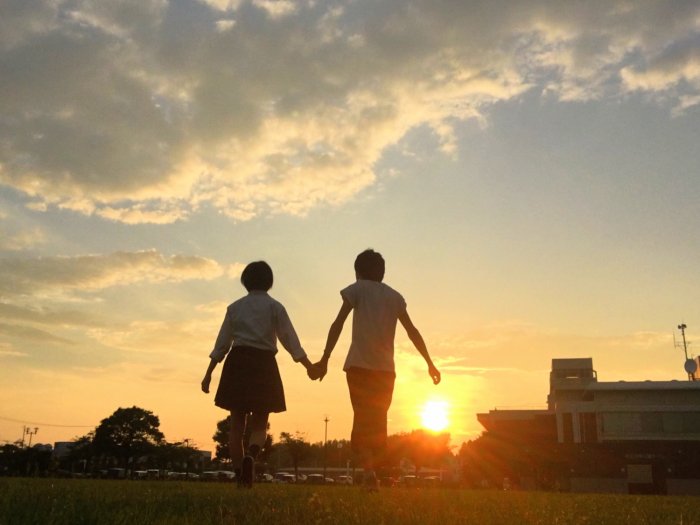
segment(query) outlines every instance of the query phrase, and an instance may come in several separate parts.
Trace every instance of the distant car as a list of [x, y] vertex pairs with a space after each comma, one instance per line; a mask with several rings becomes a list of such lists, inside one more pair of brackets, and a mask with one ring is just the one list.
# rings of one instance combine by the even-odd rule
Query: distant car
[[335, 483], [335, 480], [331, 477], [326, 477], [325, 479], [325, 483], [327, 484], [331, 484]]
[[296, 482], [296, 478], [293, 474], [286, 472], [277, 472], [274, 476], [274, 481], [278, 483], [294, 483]]
[[436, 486], [440, 484], [442, 480], [441, 480], [439, 476], [428, 476], [422, 479], [422, 481], [424, 486]]
[[124, 479], [126, 475], [126, 470], [123, 468], [109, 468], [106, 472], [106, 477], [110, 479]]
[[219, 473], [216, 471], [206, 471], [202, 472], [199, 479], [202, 481], [217, 481], [218, 479]]
[[404, 475], [401, 480], [401, 484], [406, 487], [413, 487], [417, 486], [419, 479], [417, 476], [413, 475]]
[[146, 470], [137, 470], [133, 472], [133, 479], [139, 480], [143, 480], [147, 479], [148, 473]]
[[306, 479], [306, 483], [311, 484], [324, 484], [326, 481], [323, 475], [321, 474], [309, 474]]
[[266, 473], [262, 473], [264, 474], [259, 475], [259, 481], [263, 483], [271, 483], [274, 481], [274, 477], [270, 474]]
[[217, 479], [220, 481], [233, 481], [235, 478], [235, 472], [231, 471], [223, 470], [219, 471], [217, 471]]
[[339, 484], [351, 485], [353, 484], [353, 480], [352, 476], [346, 475], [340, 475], [336, 477], [336, 482]]
[[394, 478], [390, 477], [384, 477], [379, 480], [381, 486], [389, 487], [393, 487], [397, 485], [398, 481]]

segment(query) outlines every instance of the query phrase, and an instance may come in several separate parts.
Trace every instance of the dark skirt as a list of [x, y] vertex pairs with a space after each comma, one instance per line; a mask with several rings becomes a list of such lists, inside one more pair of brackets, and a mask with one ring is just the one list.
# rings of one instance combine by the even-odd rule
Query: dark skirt
[[386, 446], [387, 436], [387, 414], [392, 401], [395, 378], [395, 372], [378, 371], [354, 367], [345, 370], [353, 411], [353, 424], [351, 436], [351, 447], [353, 451], [360, 453], [369, 450], [379, 452]]
[[243, 346], [232, 347], [225, 361], [215, 399], [216, 406], [233, 412], [258, 413], [285, 412], [286, 406], [283, 387], [274, 352]]

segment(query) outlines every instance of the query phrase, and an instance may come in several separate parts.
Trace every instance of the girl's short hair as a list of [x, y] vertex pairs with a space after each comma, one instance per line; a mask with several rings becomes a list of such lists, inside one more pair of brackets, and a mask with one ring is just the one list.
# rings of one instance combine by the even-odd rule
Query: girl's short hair
[[385, 262], [381, 254], [371, 249], [367, 249], [358, 255], [354, 264], [354, 269], [360, 278], [380, 282], [383, 280], [385, 269]]
[[273, 273], [271, 267], [264, 261], [256, 261], [248, 264], [243, 271], [241, 275], [241, 282], [247, 291], [257, 290], [258, 291], [267, 291], [273, 286]]

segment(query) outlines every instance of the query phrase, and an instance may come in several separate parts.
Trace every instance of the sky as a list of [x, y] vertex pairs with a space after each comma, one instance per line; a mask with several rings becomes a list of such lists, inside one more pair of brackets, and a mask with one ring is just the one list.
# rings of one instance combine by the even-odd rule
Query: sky
[[[400, 292], [444, 379], [434, 387], [423, 361], [399, 326], [396, 341], [397, 382], [388, 422], [390, 434], [420, 428], [424, 404], [446, 406], [453, 446], [480, 435], [476, 413], [496, 408], [545, 408], [552, 357], [592, 357], [599, 380], [685, 380], [678, 325], [686, 322], [689, 355], [700, 326], [700, 176], [700, 5], [695, 1], [486, 2], [423, 0], [352, 1], [288, 0], [9, 0], [0, 4], [0, 442], [20, 440], [24, 426], [39, 427], [33, 442], [52, 443], [88, 433], [119, 407], [138, 406], [156, 413], [168, 441], [189, 440], [210, 451], [217, 421], [227, 416], [198, 388], [227, 305], [245, 293], [238, 277], [247, 262], [266, 259], [276, 275], [271, 295], [284, 304], [312, 361], [320, 358], [329, 326], [341, 304], [339, 290], [354, 282], [353, 258], [367, 247], [380, 251], [386, 260], [385, 282]], [[342, 366], [349, 343], [349, 321], [322, 382], [312, 383], [282, 348], [278, 354], [289, 410], [271, 416], [271, 433], [300, 432], [310, 441], [329, 439], [348, 439], [353, 419]]]

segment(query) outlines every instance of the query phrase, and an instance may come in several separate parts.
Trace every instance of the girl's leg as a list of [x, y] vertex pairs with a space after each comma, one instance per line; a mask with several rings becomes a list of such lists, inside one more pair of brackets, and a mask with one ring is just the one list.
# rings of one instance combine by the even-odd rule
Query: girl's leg
[[233, 469], [240, 469], [243, 456], [243, 441], [246, 419], [246, 413], [242, 412], [231, 412], [231, 426], [229, 436], [229, 452], [232, 463]]
[[253, 413], [249, 416], [248, 423], [250, 432], [249, 447], [250, 454], [254, 457], [256, 457], [258, 453], [262, 448], [265, 442], [267, 433], [267, 425], [269, 414], [267, 413]]

